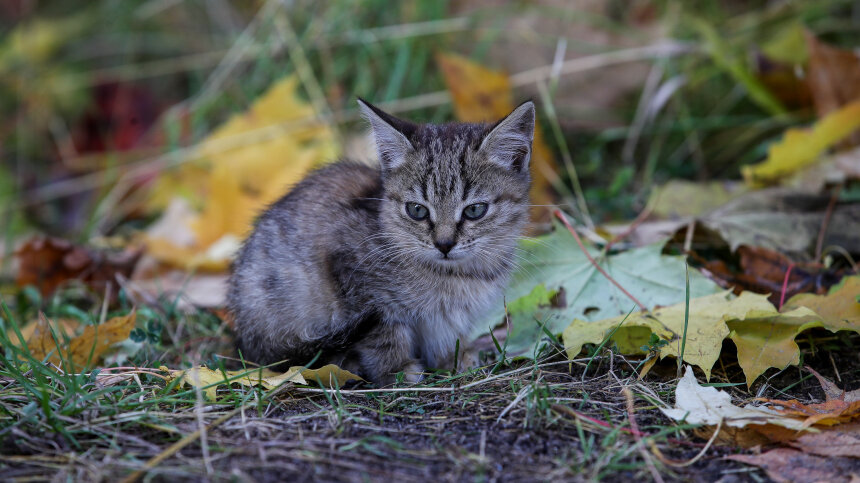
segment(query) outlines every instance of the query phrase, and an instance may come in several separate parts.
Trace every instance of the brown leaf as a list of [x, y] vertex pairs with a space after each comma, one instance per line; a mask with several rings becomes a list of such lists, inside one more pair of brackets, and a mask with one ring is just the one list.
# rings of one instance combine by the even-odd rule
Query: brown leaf
[[787, 401], [762, 398], [758, 398], [757, 400], [773, 404], [777, 413], [787, 416], [805, 418], [803, 424], [806, 428], [814, 424], [828, 426], [836, 425], [860, 418], [860, 401], [849, 402], [838, 399], [832, 399], [822, 403], [804, 404], [796, 400]]
[[848, 392], [840, 388], [834, 383], [817, 372], [808, 366], [804, 367], [811, 372], [816, 377], [825, 393], [827, 400], [840, 399], [850, 403], [853, 402], [860, 401], [860, 389]]
[[766, 471], [769, 477], [778, 482], [824, 482], [837, 483], [853, 481], [860, 473], [860, 459], [843, 457], [831, 457], [825, 458], [806, 454], [800, 451], [782, 448], [760, 454], [752, 455], [733, 455], [726, 457], [728, 459], [760, 467]]
[[[807, 77], [817, 112], [820, 118], [859, 98], [860, 98], [860, 59], [855, 52], [834, 47], [819, 40], [812, 34], [808, 32], [806, 36], [809, 53], [809, 61]], [[860, 141], [860, 133], [854, 133], [850, 139], [850, 145], [857, 145]]]
[[99, 361], [102, 356], [116, 343], [127, 339], [135, 324], [136, 314], [133, 310], [129, 315], [112, 318], [101, 325], [87, 325], [80, 336], [73, 337], [67, 342], [63, 334], [55, 330], [52, 335], [50, 322], [44, 315], [40, 315], [40, 320], [27, 344], [33, 357], [41, 360], [51, 354], [49, 361], [60, 367], [63, 361], [72, 363], [75, 369], [91, 366]]
[[796, 439], [787, 443], [805, 453], [831, 457], [837, 456], [860, 458], [860, 422], [846, 424], [830, 430], [817, 433], [800, 433]]
[[33, 285], [37, 287], [44, 297], [54, 292], [59, 286], [70, 280], [80, 280], [99, 293], [104, 293], [106, 284], [110, 282], [116, 284], [115, 278], [118, 273], [129, 278], [142, 253], [140, 249], [129, 249], [118, 252], [101, 251], [76, 245], [64, 239], [48, 237], [36, 237], [27, 242], [14, 253], [19, 264], [16, 284], [20, 286]]

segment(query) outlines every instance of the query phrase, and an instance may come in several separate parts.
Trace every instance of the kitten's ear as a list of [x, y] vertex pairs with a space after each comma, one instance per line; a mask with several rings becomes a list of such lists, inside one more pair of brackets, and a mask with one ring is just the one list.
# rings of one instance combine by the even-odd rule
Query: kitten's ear
[[402, 165], [405, 161], [407, 154], [415, 149], [406, 136], [416, 129], [413, 124], [390, 115], [360, 98], [358, 100], [363, 116], [369, 121], [371, 125], [378, 154], [383, 171], [390, 171]]
[[535, 126], [535, 107], [532, 101], [526, 101], [505, 118], [497, 123], [485, 137], [481, 145], [480, 150], [490, 161], [503, 167], [519, 172], [528, 171]]

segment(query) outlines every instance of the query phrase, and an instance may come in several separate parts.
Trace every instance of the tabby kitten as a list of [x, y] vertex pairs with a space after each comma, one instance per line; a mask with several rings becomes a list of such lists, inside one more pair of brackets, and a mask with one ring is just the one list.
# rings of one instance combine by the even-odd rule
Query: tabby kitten
[[[261, 364], [304, 365], [320, 354], [316, 364], [335, 363], [381, 385], [393, 383], [396, 372], [405, 372], [407, 381], [418, 381], [424, 368], [452, 368], [456, 359], [468, 366], [477, 362], [465, 346], [476, 322], [493, 303], [501, 303], [501, 294], [514, 263], [514, 249], [528, 218], [529, 165], [535, 120], [534, 103], [526, 102], [496, 124], [453, 123], [440, 125], [417, 124], [394, 117], [360, 99], [361, 110], [371, 124], [380, 163], [377, 168], [344, 160], [313, 172], [263, 214], [238, 255], [230, 281], [228, 302], [235, 319], [241, 353], [247, 359]], [[458, 339], [461, 353], [454, 357]]]

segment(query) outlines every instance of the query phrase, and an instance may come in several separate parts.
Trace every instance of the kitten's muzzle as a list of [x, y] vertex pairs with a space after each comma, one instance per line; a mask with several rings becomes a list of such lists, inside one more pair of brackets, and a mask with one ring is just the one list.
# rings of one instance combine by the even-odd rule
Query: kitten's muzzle
[[447, 239], [445, 240], [434, 240], [434, 245], [443, 255], [447, 255], [453, 248], [456, 244], [456, 241], [452, 239]]

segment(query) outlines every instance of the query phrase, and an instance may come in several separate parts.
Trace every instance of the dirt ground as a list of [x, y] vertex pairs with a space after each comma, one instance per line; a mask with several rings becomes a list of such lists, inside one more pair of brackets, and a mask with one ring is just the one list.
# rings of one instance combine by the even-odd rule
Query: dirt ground
[[[690, 466], [673, 466], [660, 461], [686, 462], [704, 450], [706, 440], [663, 416], [656, 406], [673, 404], [675, 361], [660, 362], [643, 381], [636, 380], [636, 362], [609, 353], [592, 361], [584, 377], [588, 359], [569, 362], [559, 356], [515, 363], [492, 374], [478, 373], [444, 385], [433, 385], [445, 376], [433, 376], [419, 386], [377, 390], [359, 386], [327, 394], [320, 389], [293, 387], [263, 405], [207, 405], [192, 409], [164, 407], [162, 412], [147, 415], [133, 425], [125, 425], [119, 416], [108, 422], [95, 417], [89, 424], [114, 425], [113, 438], [94, 438], [81, 449], [72, 448], [61, 435], [24, 433], [13, 428], [2, 440], [2, 459], [6, 481], [116, 481], [142, 468], [144, 463], [205, 424], [211, 426], [207, 433], [152, 467], [143, 481], [590, 481], [654, 480], [654, 471], [665, 481], [745, 482], [769, 480], [764, 471], [722, 458], [727, 455], [757, 450], [714, 445]], [[856, 348], [860, 337], [821, 333], [802, 343], [804, 362], [849, 390], [860, 386], [860, 362]], [[745, 385], [729, 386], [736, 404], [760, 396], [811, 401], [824, 399], [824, 393], [807, 371], [792, 367], [780, 373], [769, 373], [747, 391]], [[723, 356], [710, 382], [736, 382], [744, 380], [736, 363]], [[632, 394], [633, 412], [629, 410], [624, 388]], [[644, 438], [629, 434], [633, 422]]]

